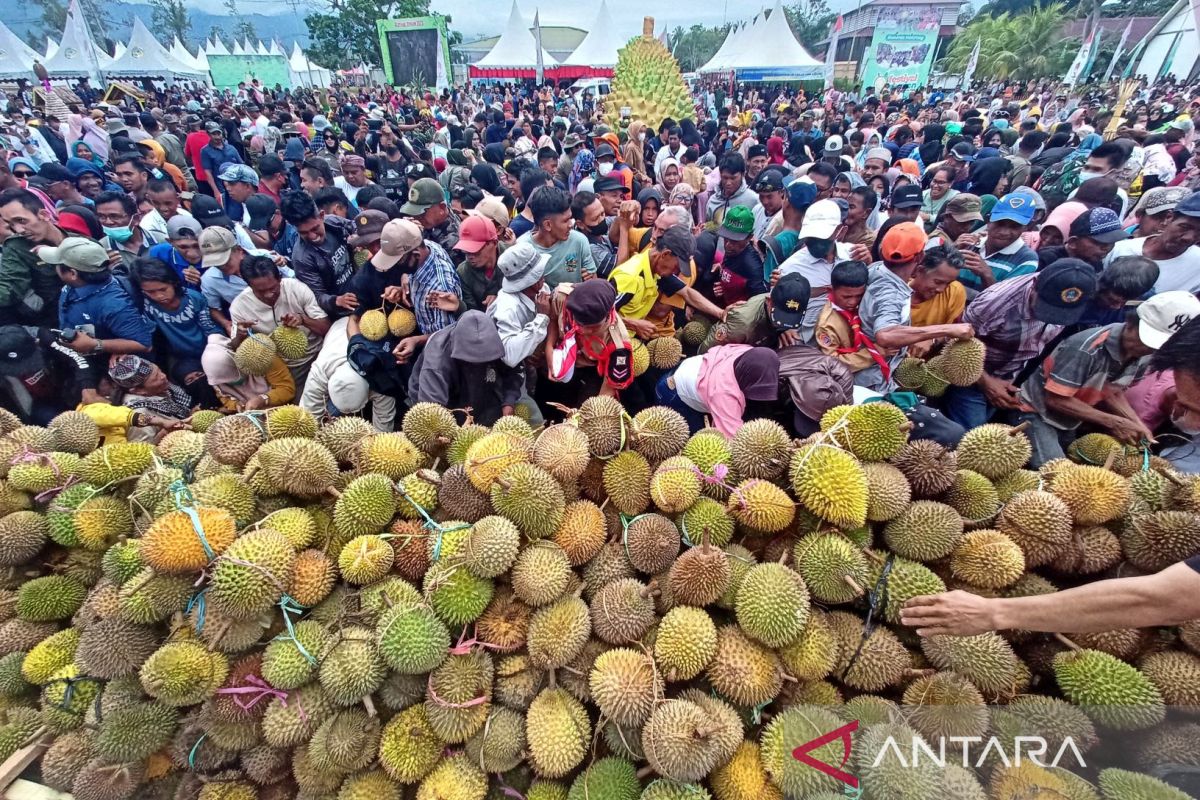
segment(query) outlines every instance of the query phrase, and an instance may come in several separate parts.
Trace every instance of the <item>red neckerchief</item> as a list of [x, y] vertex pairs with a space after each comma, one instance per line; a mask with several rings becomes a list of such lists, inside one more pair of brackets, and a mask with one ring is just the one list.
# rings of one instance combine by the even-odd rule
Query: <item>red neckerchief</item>
[[[605, 332], [598, 337], [585, 336], [580, 331], [580, 327], [564, 309], [564, 321], [566, 325], [564, 336], [574, 333], [578, 347], [587, 358], [595, 362], [599, 374], [611, 380], [609, 372], [609, 361], [612, 355], [617, 348], [617, 343], [613, 342], [608, 330], [616, 321], [617, 314], [615, 308], [610, 310], [609, 315], [605, 323]], [[632, 371], [628, 380], [620, 383], [612, 383], [617, 389], [625, 389], [632, 381]]]
[[858, 314], [841, 308], [830, 299], [830, 306], [850, 327], [853, 339], [852, 346], [837, 348], [838, 354], [849, 354], [865, 348], [879, 366], [885, 381], [890, 379], [890, 366], [875, 344], [861, 329], [861, 319]]

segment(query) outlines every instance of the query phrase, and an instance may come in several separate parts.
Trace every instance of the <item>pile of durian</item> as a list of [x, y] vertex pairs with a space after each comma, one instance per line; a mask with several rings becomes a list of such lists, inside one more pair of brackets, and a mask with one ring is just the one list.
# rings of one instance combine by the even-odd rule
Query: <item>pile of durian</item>
[[[750, 421], [730, 440], [710, 428], [690, 436], [682, 416], [661, 406], [630, 415], [615, 399], [596, 396], [559, 424], [536, 430], [514, 415], [487, 429], [428, 403], [409, 409], [398, 432], [381, 433], [354, 416], [320, 422], [296, 405], [228, 417], [205, 411], [158, 443], [98, 443], [99, 431], [84, 413], [66, 412], [43, 429], [0, 416], [0, 760], [34, 743], [47, 746], [34, 778], [81, 800], [137, 798], [402, 800], [769, 800], [842, 798], [842, 783], [792, 757], [794, 749], [855, 719], [860, 726], [846, 767], [869, 800], [1154, 799], [1188, 796], [1146, 773], [1164, 763], [1200, 766], [1200, 725], [1177, 708], [1200, 706], [1200, 624], [1055, 638], [1021, 631], [920, 639], [898, 622], [906, 599], [951, 588], [1012, 597], [1047, 593], [1104, 576], [1150, 573], [1200, 550], [1200, 482], [1100, 434], [1082, 437], [1066, 458], [1029, 471], [1030, 442], [1020, 429], [992, 423], [969, 432], [955, 451], [912, 439], [905, 414], [884, 402], [831, 409], [814, 437], [796, 442], [772, 420]], [[888, 736], [901, 743], [993, 735], [1046, 737], [1053, 755], [1068, 736], [1094, 766], [1079, 773], [1032, 763], [910, 768], [875, 754]], [[834, 767], [846, 761], [840, 739], [809, 754]]]

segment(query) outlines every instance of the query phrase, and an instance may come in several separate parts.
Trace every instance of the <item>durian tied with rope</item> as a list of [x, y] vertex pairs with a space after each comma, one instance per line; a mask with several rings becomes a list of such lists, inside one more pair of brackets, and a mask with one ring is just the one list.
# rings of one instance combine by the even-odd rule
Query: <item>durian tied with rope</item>
[[370, 341], [380, 341], [389, 335], [388, 317], [381, 308], [368, 310], [361, 315], [358, 322], [360, 333]]
[[235, 364], [240, 371], [248, 375], [259, 377], [265, 376], [269, 371], [277, 354], [277, 348], [275, 342], [270, 338], [251, 331], [234, 351], [233, 356]]

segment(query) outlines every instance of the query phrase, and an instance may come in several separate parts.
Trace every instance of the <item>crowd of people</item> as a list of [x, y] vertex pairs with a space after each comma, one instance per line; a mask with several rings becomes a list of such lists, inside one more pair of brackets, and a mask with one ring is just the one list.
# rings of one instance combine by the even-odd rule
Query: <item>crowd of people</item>
[[[730, 434], [747, 418], [774, 417], [800, 437], [813, 433], [826, 409], [849, 402], [892, 401], [914, 421], [913, 434], [953, 446], [964, 431], [994, 419], [1027, 422], [1036, 466], [1059, 456], [1081, 432], [1100, 431], [1200, 470], [1191, 437], [1200, 431], [1200, 401], [1177, 387], [1173, 372], [1200, 349], [1174, 347], [1154, 358], [1172, 336], [1199, 341], [1200, 199], [1200, 148], [1194, 147], [1197, 92], [1164, 83], [1117, 104], [1113, 86], [1075, 93], [1033, 83], [969, 93], [915, 90], [856, 93], [699, 87], [695, 119], [619, 120], [603, 114], [603, 98], [534, 86], [489, 86], [430, 93], [268, 91], [253, 83], [223, 94], [165, 92], [140, 109], [104, 105], [80, 86], [81, 104], [68, 106], [57, 98], [35, 110], [17, 95], [0, 122], [8, 158], [0, 166], [0, 403], [35, 424], [76, 406], [97, 418], [108, 440], [154, 437], [187, 424], [194, 410], [253, 411], [296, 402], [316, 415], [362, 414], [387, 431], [413, 402], [438, 402], [485, 425], [516, 412], [540, 424], [600, 393], [619, 397], [631, 413], [656, 403], [677, 409], [695, 430], [708, 425]], [[973, 386], [951, 386], [936, 400], [918, 395], [896, 375], [905, 357], [930, 358], [951, 341], [975, 338], [987, 346], [984, 373]], [[263, 339], [282, 327], [301, 331], [304, 348], [279, 348], [269, 368], [251, 369], [236, 353], [248, 337]], [[654, 340], [674, 337], [685, 343], [682, 360], [668, 358]]]

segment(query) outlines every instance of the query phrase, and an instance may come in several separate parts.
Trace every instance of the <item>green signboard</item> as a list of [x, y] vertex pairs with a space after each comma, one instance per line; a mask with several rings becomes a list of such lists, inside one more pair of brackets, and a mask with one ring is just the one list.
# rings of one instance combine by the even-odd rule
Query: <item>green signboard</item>
[[941, 8], [932, 6], [885, 6], [880, 9], [871, 43], [863, 58], [864, 66], [860, 86], [879, 89], [883, 85], [894, 86], [907, 85], [911, 87], [922, 86], [927, 82], [935, 53], [941, 26]]
[[444, 88], [450, 84], [452, 74], [445, 18], [438, 14], [420, 17], [379, 20], [377, 22], [381, 60], [387, 81], [393, 85], [415, 85], [422, 88]]
[[286, 57], [281, 55], [208, 55], [210, 73], [214, 87], [219, 90], [236, 89], [238, 84], [242, 82], [249, 83], [256, 78], [263, 87], [273, 87], [278, 84], [285, 88], [291, 88], [291, 75]]

